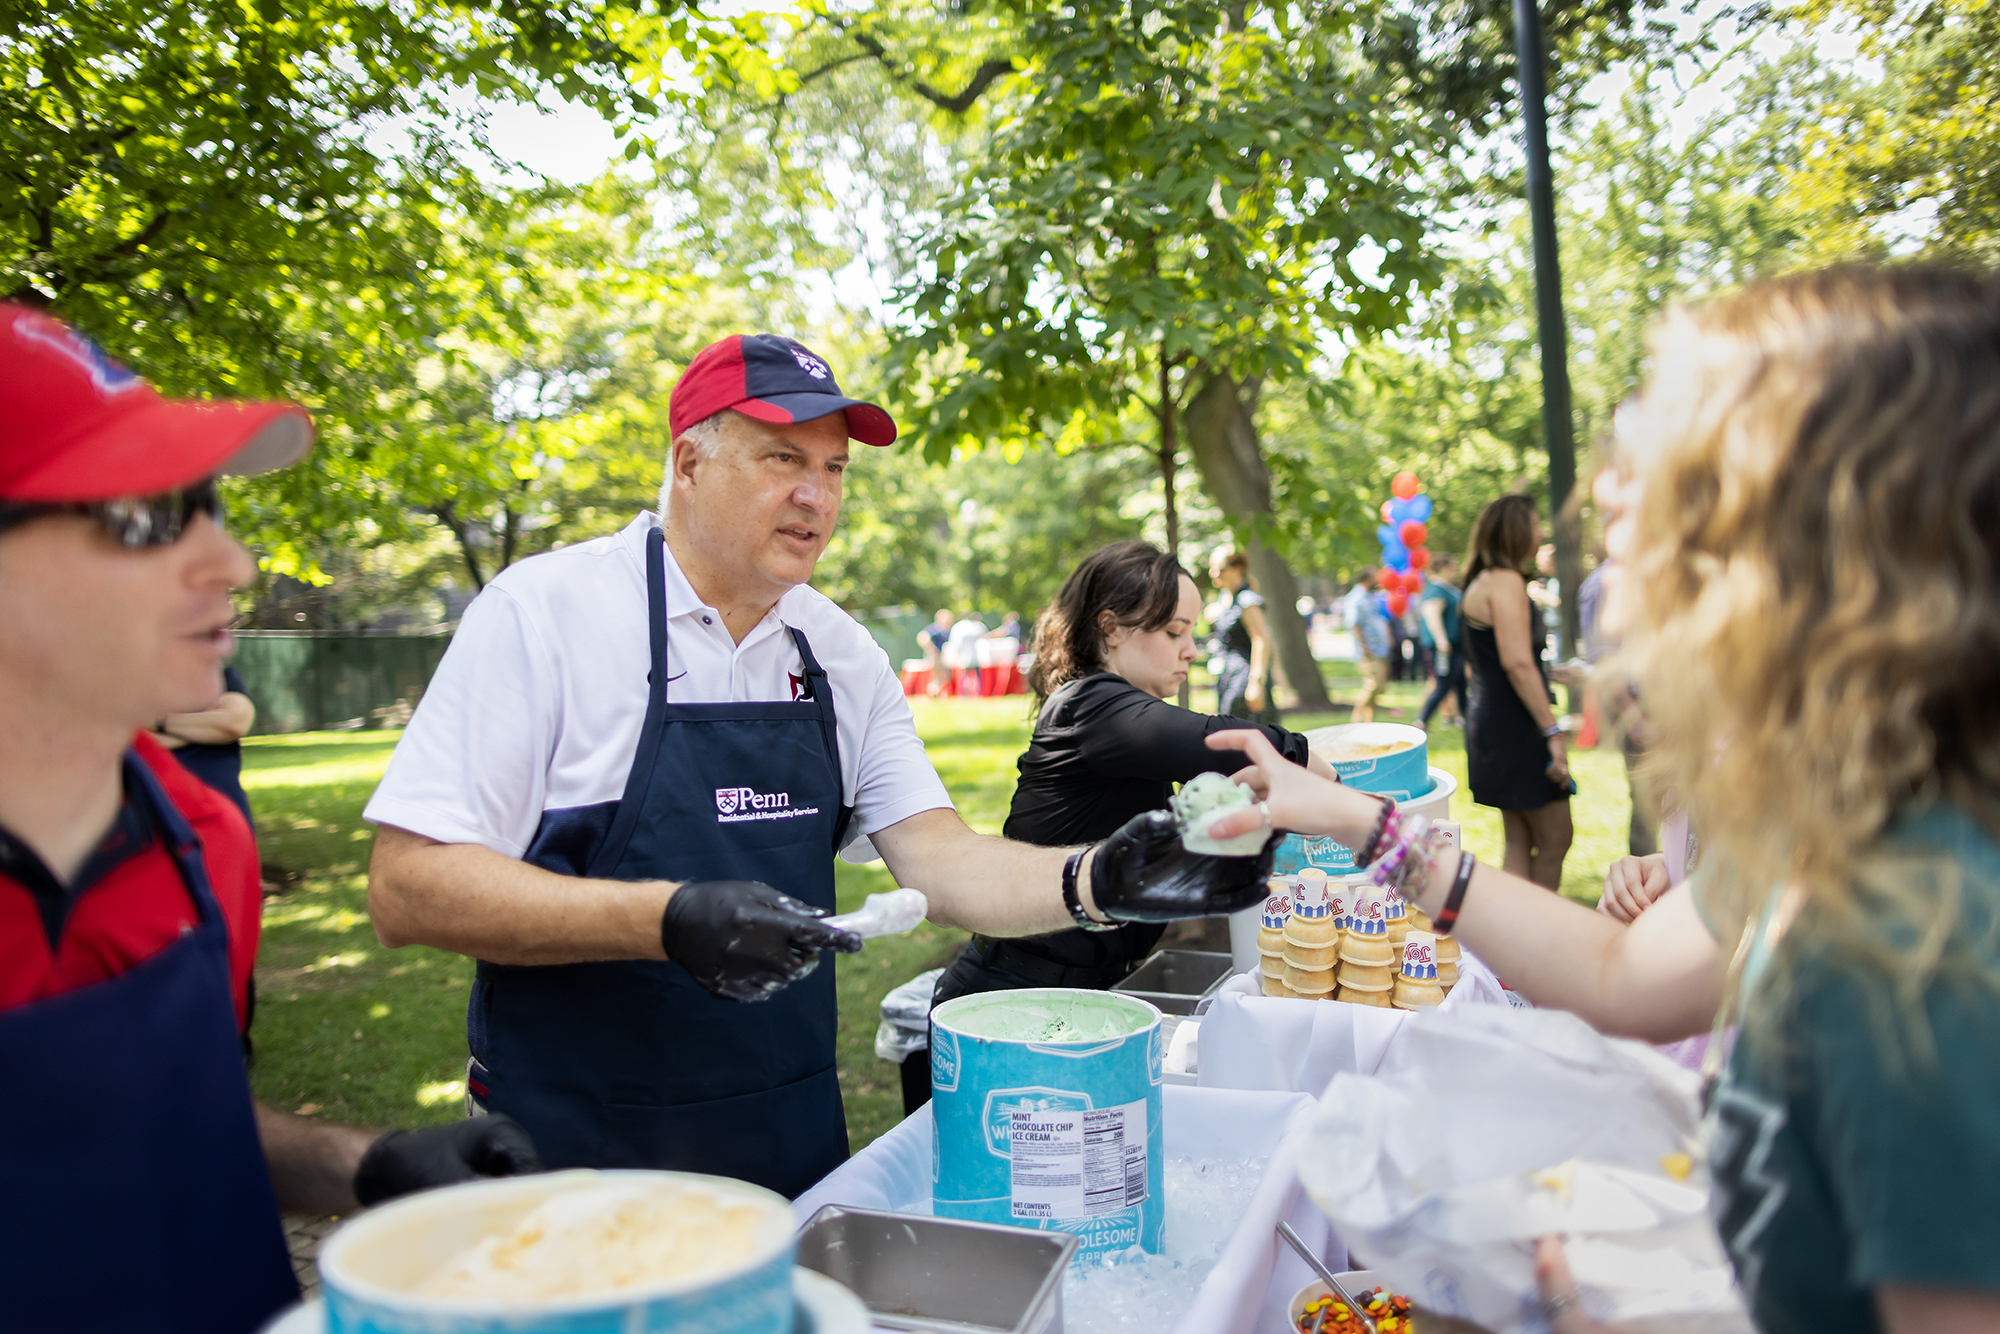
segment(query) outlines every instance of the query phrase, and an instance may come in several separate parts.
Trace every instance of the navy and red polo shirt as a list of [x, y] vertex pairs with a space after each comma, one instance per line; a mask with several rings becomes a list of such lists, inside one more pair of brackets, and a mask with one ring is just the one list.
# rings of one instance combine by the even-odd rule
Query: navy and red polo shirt
[[[162, 833], [155, 825], [145, 802], [128, 788], [116, 822], [68, 886], [61, 885], [33, 849], [0, 827], [0, 1012], [116, 977], [159, 952], [196, 924], [195, 907]], [[240, 1028], [248, 1026], [250, 981], [260, 934], [260, 875], [255, 839], [244, 816], [234, 805], [191, 775], [146, 733], [138, 733], [133, 747], [200, 840], [211, 885], [229, 927], [232, 992]]]

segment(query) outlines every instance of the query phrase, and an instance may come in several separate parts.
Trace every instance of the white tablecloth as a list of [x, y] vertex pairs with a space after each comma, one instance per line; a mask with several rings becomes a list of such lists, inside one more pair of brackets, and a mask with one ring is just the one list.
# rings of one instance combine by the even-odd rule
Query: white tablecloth
[[[1163, 1088], [1164, 1151], [1168, 1158], [1218, 1159], [1234, 1154], [1246, 1159], [1269, 1156], [1270, 1164], [1231, 1241], [1173, 1334], [1264, 1334], [1285, 1327], [1287, 1300], [1312, 1277], [1306, 1265], [1275, 1236], [1276, 1223], [1285, 1219], [1337, 1270], [1346, 1268], [1344, 1249], [1334, 1241], [1326, 1216], [1303, 1194], [1295, 1171], [1295, 1139], [1315, 1106], [1312, 1098], [1294, 1093], [1243, 1091], [1169, 1085]], [[801, 1224], [826, 1204], [931, 1213], [932, 1121], [928, 1104], [799, 1198], [793, 1207]]]

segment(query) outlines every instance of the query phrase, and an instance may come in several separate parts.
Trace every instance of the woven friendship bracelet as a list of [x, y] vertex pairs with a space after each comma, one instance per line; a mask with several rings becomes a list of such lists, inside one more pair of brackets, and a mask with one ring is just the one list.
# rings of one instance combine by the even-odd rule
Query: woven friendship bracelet
[[1380, 850], [1386, 836], [1390, 836], [1390, 827], [1395, 818], [1396, 805], [1393, 799], [1384, 797], [1375, 823], [1369, 836], [1357, 854], [1357, 863], [1362, 866], [1371, 866]]

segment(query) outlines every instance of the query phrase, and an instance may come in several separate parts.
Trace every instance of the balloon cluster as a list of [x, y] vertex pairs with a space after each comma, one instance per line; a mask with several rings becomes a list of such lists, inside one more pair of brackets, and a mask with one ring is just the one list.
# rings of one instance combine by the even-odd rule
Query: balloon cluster
[[1396, 474], [1392, 481], [1392, 498], [1382, 503], [1380, 512], [1383, 522], [1375, 531], [1381, 546], [1382, 564], [1378, 579], [1389, 615], [1400, 616], [1407, 610], [1409, 597], [1422, 591], [1425, 583], [1422, 573], [1431, 559], [1425, 543], [1428, 535], [1426, 523], [1432, 512], [1432, 498], [1422, 493], [1421, 483], [1415, 473], [1405, 470]]

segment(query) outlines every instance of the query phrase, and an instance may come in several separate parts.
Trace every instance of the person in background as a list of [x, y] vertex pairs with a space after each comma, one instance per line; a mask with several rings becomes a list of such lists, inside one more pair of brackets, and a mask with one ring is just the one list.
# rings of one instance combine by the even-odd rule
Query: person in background
[[[1655, 728], [1649, 764], [1701, 829], [1700, 868], [1626, 925], [1457, 856], [1417, 854], [1407, 895], [1536, 1005], [1571, 1010], [1607, 1034], [1670, 1042], [1741, 1017], [1732, 1052], [1712, 1043], [1706, 1146], [1714, 1217], [1756, 1327], [1765, 1334], [1923, 1334], [2000, 1329], [2000, 853], [2000, 289], [1992, 277], [1914, 268], [1833, 270], [1756, 284], [1698, 311], [1674, 310], [1652, 338], [1649, 384], [1614, 429], [1625, 493], [1607, 513], [1606, 547], [1624, 576], [1607, 590], [1606, 614]], [[1209, 744], [1244, 746], [1258, 766], [1242, 773], [1281, 828], [1365, 842], [1380, 806], [1295, 769], [1252, 734], [1224, 733]], [[1546, 1318], [1557, 1334], [1595, 1334], [1555, 1238], [1544, 1238], [1536, 1256]], [[1255, 811], [1215, 822], [1218, 837], [1262, 824]]]
[[1504, 864], [1509, 872], [1556, 891], [1573, 832], [1569, 800], [1574, 791], [1563, 728], [1555, 715], [1540, 646], [1536, 611], [1528, 593], [1526, 576], [1541, 536], [1533, 498], [1515, 493], [1489, 503], [1475, 521], [1461, 610], [1470, 684], [1466, 743], [1469, 783], [1474, 802], [1501, 810], [1505, 836]]
[[1454, 557], [1442, 553], [1433, 559], [1419, 607], [1432, 647], [1433, 687], [1422, 707], [1418, 725], [1428, 730], [1431, 718], [1442, 705], [1455, 705], [1455, 711], [1448, 708], [1445, 717], [1461, 726], [1468, 711], [1465, 663], [1460, 646], [1460, 615], [1461, 591], [1453, 581], [1458, 566]]
[[929, 669], [928, 694], [934, 698], [943, 694], [947, 669], [944, 665], [943, 651], [948, 641], [955, 619], [954, 613], [947, 609], [938, 609], [931, 623], [918, 632], [917, 641]]
[[1644, 755], [1644, 716], [1628, 684], [1613, 682], [1608, 689], [1596, 667], [1615, 651], [1615, 643], [1602, 624], [1602, 592], [1611, 562], [1606, 558], [1583, 579], [1578, 592], [1578, 606], [1585, 661], [1593, 670], [1586, 687], [1605, 728], [1619, 739], [1630, 795], [1630, 816], [1628, 824], [1628, 853], [1635, 858], [1650, 856], [1660, 849], [1659, 818], [1651, 795], [1638, 780], [1634, 771]]
[[207, 710], [169, 715], [150, 729], [161, 746], [172, 752], [184, 768], [234, 804], [254, 830], [254, 818], [241, 781], [241, 741], [255, 722], [255, 708], [246, 691], [242, 678], [233, 666], [223, 665], [223, 694]]
[[978, 644], [988, 634], [988, 629], [976, 611], [970, 611], [952, 625], [941, 656], [948, 671], [959, 685], [960, 693], [975, 696], [981, 693]]
[[170, 402], [63, 323], [18, 305], [0, 304], [0, 738], [0, 1190], [0, 1326], [16, 1331], [175, 1331], [252, 1334], [298, 1297], [279, 1209], [341, 1214], [413, 1189], [540, 1166], [522, 1128], [505, 1120], [387, 1133], [282, 1113], [253, 1100], [245, 1066], [261, 908], [256, 842], [240, 810], [173, 761], [149, 731], [161, 718], [205, 710], [218, 698], [235, 615], [229, 593], [255, 576], [251, 556], [221, 528], [217, 474], [250, 475], [291, 465], [312, 444], [306, 413], [290, 405]]
[[987, 638], [996, 640], [1011, 639], [1018, 644], [1022, 638], [1022, 618], [1018, 611], [1008, 611], [1003, 614], [1001, 625], [987, 634]]
[[[1036, 625], [1036, 657], [1029, 677], [1039, 708], [1003, 833], [1007, 838], [1045, 847], [1095, 841], [1095, 830], [1115, 831], [1137, 815], [1167, 806], [1175, 784], [1206, 772], [1232, 773], [1241, 760], [1207, 749], [1204, 737], [1233, 727], [1256, 730], [1288, 757], [1331, 779], [1333, 770], [1309, 752], [1304, 736], [1238, 718], [1189, 711], [1171, 704], [1198, 650], [1193, 628], [1203, 609], [1193, 580], [1172, 557], [1143, 541], [1114, 542], [1083, 559]], [[1146, 922], [1100, 932], [1076, 928], [1019, 939], [975, 937], [939, 979], [933, 1003], [974, 992], [1031, 987], [1107, 988], [1126, 977], [1159, 943], [1165, 924]]]
[[1218, 695], [1217, 714], [1228, 717], [1261, 718], [1271, 712], [1269, 695], [1272, 655], [1261, 595], [1251, 585], [1247, 555], [1231, 548], [1220, 548], [1211, 557], [1210, 575], [1219, 597], [1209, 613], [1211, 656], [1214, 661]]
[[1362, 681], [1361, 694], [1352, 711], [1352, 721], [1362, 723], [1374, 721], [1376, 704], [1386, 687], [1389, 679], [1390, 632], [1387, 618], [1377, 600], [1377, 573], [1371, 568], [1364, 571], [1341, 605], [1343, 623], [1353, 634]]

